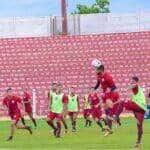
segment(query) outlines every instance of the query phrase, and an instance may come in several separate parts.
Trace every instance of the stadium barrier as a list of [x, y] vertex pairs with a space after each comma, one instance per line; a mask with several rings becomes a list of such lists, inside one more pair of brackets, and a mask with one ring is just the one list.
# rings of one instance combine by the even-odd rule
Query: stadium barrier
[[[137, 32], [150, 30], [150, 12], [148, 11], [146, 12], [142, 12], [123, 14], [114, 14], [110, 13], [106, 14], [94, 14], [78, 15], [80, 14], [72, 15], [68, 15], [68, 34], [71, 35], [81, 35], [94, 34], [115, 33]], [[27, 37], [44, 37], [57, 35], [61, 35], [62, 33], [62, 17], [58, 16], [46, 16], [44, 17], [30, 17], [26, 18], [24, 17], [20, 17], [4, 18], [0, 19], [0, 37], [2, 38], [6, 38]]]

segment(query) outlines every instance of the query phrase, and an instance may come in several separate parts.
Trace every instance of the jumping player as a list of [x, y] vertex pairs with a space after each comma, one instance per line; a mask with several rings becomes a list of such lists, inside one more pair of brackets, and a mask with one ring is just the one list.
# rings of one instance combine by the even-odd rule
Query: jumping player
[[32, 134], [32, 131], [30, 127], [28, 126], [23, 125], [19, 124], [19, 120], [21, 119], [21, 112], [19, 106], [21, 103], [21, 98], [17, 96], [12, 93], [12, 89], [10, 88], [8, 88], [6, 92], [6, 96], [3, 100], [3, 105], [7, 110], [8, 108], [8, 113], [11, 119], [11, 128], [10, 135], [7, 140], [8, 141], [12, 140], [14, 135], [15, 129], [15, 128], [20, 129], [24, 129], [28, 131], [29, 131], [30, 134]]
[[[67, 106], [66, 107], [67, 103], [67, 98], [62, 92], [62, 85], [60, 84], [58, 84], [56, 90], [56, 92], [51, 95], [50, 100], [50, 104], [49, 109], [50, 107], [50, 113], [48, 115], [46, 120], [48, 125], [52, 127], [54, 131], [54, 135], [57, 137], [60, 137], [61, 131], [61, 124], [63, 116], [66, 112]], [[56, 120], [56, 122], [57, 126], [54, 125], [54, 120]]]
[[[49, 92], [48, 93], [48, 98], [51, 99], [49, 98], [53, 97], [53, 95], [55, 95], [57, 88], [57, 83], [53, 82], [51, 85], [51, 88]], [[65, 133], [67, 133], [68, 129], [68, 127], [65, 120], [65, 116], [63, 116], [62, 121], [63, 125], [65, 129]]]
[[92, 121], [91, 121], [90, 117], [91, 113], [91, 108], [90, 103], [88, 98], [89, 94], [89, 90], [87, 90], [87, 94], [84, 95], [83, 102], [84, 107], [83, 114], [85, 121], [85, 127], [90, 126], [91, 126]]
[[76, 122], [77, 118], [80, 108], [79, 99], [77, 95], [76, 96], [74, 87], [72, 87], [69, 89], [68, 102], [67, 108], [68, 110], [68, 114], [71, 120], [72, 126], [72, 132], [75, 132], [76, 130]]
[[91, 91], [88, 97], [89, 103], [90, 101], [91, 109], [91, 113], [94, 120], [95, 122], [96, 120], [96, 122], [101, 129], [103, 133], [104, 130], [103, 125], [102, 126], [101, 120], [104, 121], [105, 121], [102, 117], [102, 113], [101, 104], [100, 100], [97, 94], [94, 89], [95, 88], [91, 88]]
[[143, 132], [143, 126], [144, 116], [146, 109], [146, 101], [145, 96], [142, 89], [139, 84], [139, 80], [138, 77], [134, 76], [131, 81], [131, 86], [126, 90], [130, 90], [131, 89], [133, 94], [131, 98], [131, 100], [121, 101], [119, 104], [118, 110], [116, 114], [118, 116], [120, 115], [123, 110], [124, 107], [127, 110], [132, 111], [137, 121], [137, 131], [138, 129], [137, 136], [137, 141], [135, 145], [135, 147], [140, 147], [141, 143], [142, 136]]
[[[106, 121], [109, 128], [110, 132], [107, 132], [106, 135], [108, 135], [113, 132], [110, 130], [112, 129], [112, 125], [113, 115], [115, 115], [118, 105], [119, 97], [119, 92], [118, 94], [116, 86], [112, 77], [109, 73], [105, 72], [105, 69], [103, 64], [98, 60], [95, 61], [98, 61], [98, 63], [97, 67], [94, 67], [97, 74], [97, 83], [94, 89], [96, 90], [101, 84], [102, 94], [103, 92], [102, 96], [103, 102], [105, 109], [106, 117]], [[118, 117], [117, 122], [120, 126], [121, 125], [120, 120]]]
[[29, 93], [27, 91], [26, 89], [23, 93], [23, 99], [22, 97], [25, 111], [32, 121], [36, 129], [37, 126], [36, 121], [33, 116], [33, 113], [31, 103], [31, 97]]

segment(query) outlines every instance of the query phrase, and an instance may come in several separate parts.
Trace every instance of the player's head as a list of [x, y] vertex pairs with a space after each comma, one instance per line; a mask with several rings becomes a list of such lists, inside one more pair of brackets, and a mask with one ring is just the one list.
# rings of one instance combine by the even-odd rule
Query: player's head
[[74, 87], [70, 87], [69, 90], [69, 94], [74, 94], [75, 92], [75, 88]]
[[57, 87], [57, 83], [56, 82], [52, 82], [51, 87], [51, 89], [54, 93], [56, 91]]
[[96, 68], [96, 72], [99, 73], [103, 73], [105, 69], [103, 64], [101, 65], [100, 66]]
[[62, 92], [62, 88], [63, 88], [61, 83], [57, 83], [59, 84], [56, 84], [56, 90], [59, 94], [60, 93]]
[[11, 98], [13, 94], [12, 92], [12, 88], [10, 86], [8, 89], [7, 87], [6, 93], [8, 98]]
[[133, 76], [131, 82], [134, 83], [138, 83], [139, 82], [139, 78], [137, 76]]
[[133, 76], [131, 80], [131, 84], [133, 85], [137, 85], [139, 82], [139, 78], [137, 76]]

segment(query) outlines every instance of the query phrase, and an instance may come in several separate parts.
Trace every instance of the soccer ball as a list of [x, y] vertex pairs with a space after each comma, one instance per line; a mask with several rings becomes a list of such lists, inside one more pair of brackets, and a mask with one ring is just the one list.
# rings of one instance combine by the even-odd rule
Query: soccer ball
[[100, 60], [96, 59], [94, 59], [91, 64], [94, 68], [97, 68], [101, 66], [102, 64], [102, 62]]

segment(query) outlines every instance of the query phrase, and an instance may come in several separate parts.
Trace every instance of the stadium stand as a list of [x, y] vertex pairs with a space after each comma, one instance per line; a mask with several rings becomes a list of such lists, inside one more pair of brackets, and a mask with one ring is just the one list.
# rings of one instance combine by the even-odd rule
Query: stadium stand
[[95, 85], [96, 79], [94, 71], [91, 66], [91, 60], [94, 58], [98, 58], [102, 60], [106, 66], [106, 69], [112, 73], [117, 83], [118, 88], [120, 90], [125, 86], [129, 84], [129, 80], [133, 75], [137, 75], [141, 80], [141, 84], [147, 86], [150, 82], [150, 36], [150, 32], [144, 32], [122, 33], [108, 34], [94, 35], [68, 36], [64, 36], [29, 38], [12, 38], [0, 39], [0, 53], [2, 57], [0, 57], [0, 85], [1, 97], [2, 97], [5, 89], [10, 86], [17, 92], [21, 90], [23, 87], [27, 87], [31, 93], [34, 88], [36, 91], [36, 115], [45, 115], [48, 107], [48, 105], [45, 91], [48, 90], [51, 82], [54, 81], [59, 81], [63, 84], [65, 89], [70, 86], [74, 85], [77, 91], [80, 95], [81, 101], [85, 90], [84, 89], [91, 86]]

